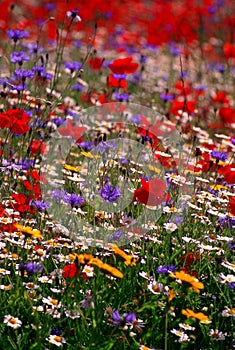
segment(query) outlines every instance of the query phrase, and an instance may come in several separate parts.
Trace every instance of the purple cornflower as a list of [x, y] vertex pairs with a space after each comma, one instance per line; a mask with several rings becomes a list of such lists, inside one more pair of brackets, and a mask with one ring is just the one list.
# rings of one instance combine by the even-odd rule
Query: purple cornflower
[[131, 96], [127, 93], [121, 93], [115, 92], [114, 94], [114, 98], [119, 101], [128, 101], [130, 97]]
[[26, 78], [29, 78], [30, 79], [34, 77], [34, 72], [31, 70], [22, 70], [18, 68], [19, 69], [15, 69], [15, 72], [14, 72], [16, 76], [21, 78], [23, 82], [24, 80], [25, 82]]
[[29, 168], [34, 166], [34, 160], [30, 160], [30, 159], [26, 157], [27, 158], [19, 159], [18, 164], [18, 165], [22, 167], [22, 170], [28, 170]]
[[134, 115], [130, 117], [130, 121], [136, 124], [141, 124], [142, 122], [141, 118], [141, 114], [137, 114], [135, 115]]
[[109, 150], [110, 149], [115, 149], [116, 145], [116, 143], [114, 142], [108, 141], [104, 142], [102, 141], [96, 146], [95, 150], [99, 153], [102, 154]]
[[68, 204], [69, 204], [73, 207], [77, 207], [84, 202], [84, 198], [79, 196], [74, 193], [70, 194], [67, 194], [67, 195], [64, 201]]
[[8, 30], [7, 32], [7, 36], [11, 39], [16, 43], [19, 39], [23, 39], [24, 38], [29, 37], [29, 32], [22, 30]]
[[234, 250], [235, 250], [235, 240], [228, 242], [227, 245], [229, 249]]
[[65, 201], [67, 197], [68, 193], [67, 192], [62, 190], [56, 189], [57, 190], [53, 190], [51, 193], [52, 200], [53, 199], [54, 199], [58, 201], [61, 200]]
[[171, 94], [162, 93], [161, 95], [160, 93], [160, 98], [165, 101], [170, 101], [174, 100], [174, 96]]
[[121, 230], [116, 232], [115, 233], [108, 236], [108, 241], [110, 242], [111, 241], [118, 240], [123, 234], [123, 233]]
[[83, 141], [79, 143], [78, 144], [83, 150], [87, 152], [88, 151], [89, 151], [93, 148], [94, 144], [93, 141], [87, 142], [89, 141]]
[[114, 325], [118, 327], [123, 328], [128, 325], [132, 325], [136, 319], [136, 314], [132, 312], [128, 313], [124, 313], [123, 318], [120, 315], [119, 311], [117, 310], [116, 310], [112, 313], [113, 325]]
[[54, 335], [59, 336], [62, 334], [62, 330], [61, 330], [54, 328], [50, 328], [50, 335]]
[[228, 282], [228, 287], [233, 290], [234, 288], [235, 290], [235, 282]]
[[26, 84], [16, 84], [18, 85], [14, 85], [10, 86], [10, 89], [13, 90], [17, 90], [19, 92], [27, 89], [28, 85]]
[[101, 197], [106, 202], [113, 202], [117, 200], [120, 196], [120, 190], [118, 188], [111, 186], [111, 184], [110, 183], [106, 183], [103, 188], [99, 191], [99, 193]]
[[21, 67], [23, 63], [24, 62], [29, 61], [30, 57], [22, 51], [17, 52], [15, 51], [10, 54], [10, 58], [11, 62], [15, 64], [16, 63], [18, 63]]
[[210, 155], [212, 159], [213, 158], [223, 161], [226, 161], [228, 157], [227, 153], [217, 151], [213, 150]]
[[121, 74], [113, 73], [113, 77], [116, 79], [126, 79], [127, 75], [125, 73]]
[[39, 200], [35, 200], [35, 201], [30, 202], [30, 204], [33, 208], [34, 207], [40, 211], [45, 211], [48, 207], [49, 209], [50, 203], [48, 202], [43, 202]]
[[79, 71], [82, 66], [82, 63], [81, 63], [77, 61], [72, 61], [74, 62], [67, 62], [63, 65], [65, 65], [65, 68], [69, 69], [72, 74], [75, 71]]
[[80, 84], [73, 84], [72, 87], [73, 90], [78, 91], [83, 91], [85, 88], [86, 87]]
[[26, 271], [29, 277], [35, 273], [42, 273], [43, 271], [43, 267], [40, 263], [34, 262], [30, 262], [26, 263], [22, 262], [19, 266], [19, 270], [20, 270], [22, 276], [24, 276], [24, 272]]
[[175, 270], [175, 266], [173, 265], [167, 265], [165, 266], [159, 266], [156, 271], [157, 273], [162, 274], [166, 274], [170, 272], [174, 272]]
[[178, 48], [177, 48], [175, 43], [173, 42], [169, 44], [170, 52], [172, 55], [177, 56], [181, 54], [181, 50]]
[[88, 293], [85, 298], [80, 302], [81, 306], [82, 307], [86, 309], [90, 308], [94, 309], [95, 305], [94, 306], [94, 301], [93, 296], [91, 291], [89, 291], [89, 295]]
[[64, 123], [66, 119], [61, 117], [57, 118], [54, 118], [50, 121], [53, 123], [58, 127]]

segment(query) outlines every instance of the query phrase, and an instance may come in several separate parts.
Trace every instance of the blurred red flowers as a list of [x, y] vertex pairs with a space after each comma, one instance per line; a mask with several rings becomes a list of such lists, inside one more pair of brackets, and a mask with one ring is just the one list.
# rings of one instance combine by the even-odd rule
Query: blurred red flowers
[[118, 74], [130, 74], [135, 72], [138, 68], [139, 64], [134, 62], [132, 62], [132, 57], [129, 57], [125, 58], [115, 59], [109, 66], [109, 67], [113, 73]]
[[138, 189], [136, 189], [134, 193], [133, 200], [136, 201], [136, 199], [139, 203], [151, 206], [155, 206], [169, 199], [169, 195], [165, 193], [166, 189], [166, 184], [164, 180], [159, 178], [152, 178], [151, 180], [147, 181], [143, 179], [141, 179], [142, 188]]
[[20, 109], [12, 109], [0, 114], [0, 128], [5, 129], [3, 128], [7, 128], [9, 129], [11, 133], [18, 134], [24, 134], [28, 132], [30, 128], [29, 128], [28, 124], [29, 120], [30, 119], [28, 115], [24, 110]]

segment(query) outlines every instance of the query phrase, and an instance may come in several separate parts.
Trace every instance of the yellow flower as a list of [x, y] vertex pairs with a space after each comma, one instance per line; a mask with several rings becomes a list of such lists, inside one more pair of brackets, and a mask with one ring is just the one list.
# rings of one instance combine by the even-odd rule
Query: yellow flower
[[113, 243], [112, 248], [114, 251], [114, 253], [118, 255], [124, 259], [126, 261], [124, 262], [127, 266], [131, 265], [129, 266], [136, 266], [136, 260], [138, 259], [133, 258], [133, 256], [127, 254], [116, 245], [114, 244]]
[[206, 324], [210, 324], [212, 321], [204, 314], [202, 312], [196, 313], [194, 311], [187, 308], [182, 310], [182, 314], [184, 315], [188, 318], [194, 318], [199, 320], [200, 322], [201, 323]]
[[175, 278], [183, 282], [187, 282], [187, 283], [191, 284], [190, 290], [191, 289], [192, 289], [198, 293], [200, 292], [200, 289], [204, 289], [204, 286], [202, 282], [198, 282], [200, 281], [195, 277], [185, 273], [185, 272], [181, 270], [180, 272], [174, 272], [176, 273], [170, 272], [170, 277]]
[[123, 276], [124, 276], [122, 272], [108, 264], [104, 263], [98, 258], [94, 258], [90, 260], [89, 263], [99, 267], [100, 268], [109, 272], [114, 276], [119, 278], [123, 278]]
[[101, 158], [101, 156], [97, 155], [93, 156], [95, 155], [92, 155], [92, 153], [83, 151], [82, 150], [81, 155], [85, 155], [84, 156], [91, 159], [95, 158], [98, 159], [96, 158]]
[[76, 172], [80, 171], [82, 168], [83, 167], [79, 166], [75, 167], [68, 164], [65, 164], [64, 167], [66, 170]]
[[15, 224], [15, 227], [20, 231], [24, 233], [26, 233], [32, 236], [32, 237], [41, 239], [42, 237], [42, 235], [40, 231], [36, 229], [32, 229], [31, 227], [27, 226], [23, 226], [20, 224]]
[[176, 295], [173, 289], [170, 289], [168, 292], [168, 302], [170, 302], [174, 299]]

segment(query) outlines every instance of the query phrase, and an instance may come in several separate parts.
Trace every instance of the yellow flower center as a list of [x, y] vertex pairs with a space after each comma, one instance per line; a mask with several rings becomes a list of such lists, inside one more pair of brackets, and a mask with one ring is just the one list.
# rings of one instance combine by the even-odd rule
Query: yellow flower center
[[55, 336], [54, 339], [55, 341], [60, 342], [62, 341], [62, 338], [59, 336]]
[[9, 322], [12, 324], [16, 324], [17, 322], [15, 318], [10, 318]]

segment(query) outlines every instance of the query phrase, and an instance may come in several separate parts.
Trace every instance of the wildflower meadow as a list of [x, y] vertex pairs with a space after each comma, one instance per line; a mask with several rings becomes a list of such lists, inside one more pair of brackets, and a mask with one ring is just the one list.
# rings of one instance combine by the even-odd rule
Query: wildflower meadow
[[60, 348], [68, 350], [184, 350], [230, 350], [235, 349], [235, 141], [235, 2], [228, 0], [88, 0], [84, 1], [64, 0], [20, 0], [15, 2], [0, 0], [0, 7], [0, 303], [0, 350], [44, 350]]

